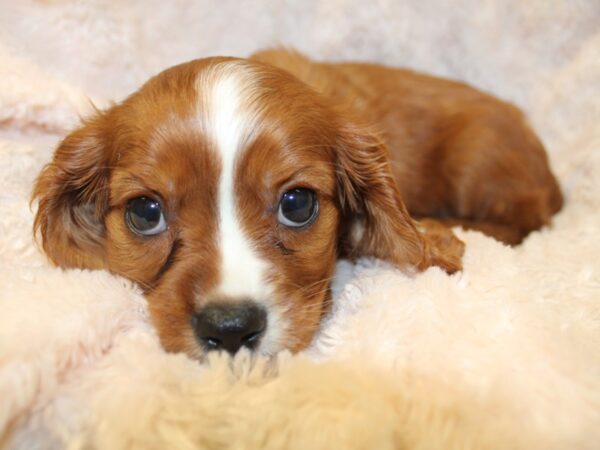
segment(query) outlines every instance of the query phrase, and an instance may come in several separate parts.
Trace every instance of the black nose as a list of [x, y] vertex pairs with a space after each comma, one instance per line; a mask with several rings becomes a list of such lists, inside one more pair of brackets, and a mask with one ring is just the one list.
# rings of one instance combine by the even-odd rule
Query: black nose
[[198, 338], [206, 350], [225, 350], [233, 355], [243, 346], [251, 349], [255, 349], [266, 329], [267, 319], [265, 310], [257, 304], [250, 302], [231, 304], [214, 304], [205, 306], [202, 310], [193, 316], [192, 323]]

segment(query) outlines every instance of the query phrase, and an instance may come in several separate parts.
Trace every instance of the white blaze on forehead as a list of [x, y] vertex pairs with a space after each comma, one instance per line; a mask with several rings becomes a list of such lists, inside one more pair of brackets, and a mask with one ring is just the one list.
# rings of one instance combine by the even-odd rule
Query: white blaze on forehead
[[221, 255], [220, 282], [216, 290], [218, 294], [234, 297], [246, 297], [258, 302], [264, 302], [270, 294], [265, 276], [269, 264], [257, 254], [250, 239], [246, 235], [241, 225], [235, 193], [235, 180], [236, 164], [240, 155], [249, 142], [258, 113], [251, 108], [252, 104], [251, 99], [256, 93], [253, 83], [255, 76], [250, 68], [238, 62], [219, 63], [207, 76], [201, 78], [198, 88], [204, 100], [201, 105], [205, 119], [207, 133], [211, 136], [214, 147], [221, 160], [221, 169], [218, 194], [219, 220], [219, 247]]

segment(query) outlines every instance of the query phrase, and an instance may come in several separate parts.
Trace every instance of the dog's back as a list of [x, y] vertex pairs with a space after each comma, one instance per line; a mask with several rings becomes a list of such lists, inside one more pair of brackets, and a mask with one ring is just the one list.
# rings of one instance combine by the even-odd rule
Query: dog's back
[[510, 244], [517, 244], [530, 232], [549, 223], [552, 215], [561, 209], [563, 201], [559, 186], [550, 169], [545, 151], [540, 141], [527, 124], [523, 114], [514, 106], [464, 84], [414, 72], [375, 64], [344, 63], [330, 64], [313, 62], [296, 51], [277, 49], [258, 52], [251, 58], [285, 69], [342, 108], [349, 109], [363, 122], [375, 126], [389, 146], [393, 173], [404, 200], [411, 214], [418, 217], [432, 217], [446, 221], [451, 225], [459, 225], [480, 230]]

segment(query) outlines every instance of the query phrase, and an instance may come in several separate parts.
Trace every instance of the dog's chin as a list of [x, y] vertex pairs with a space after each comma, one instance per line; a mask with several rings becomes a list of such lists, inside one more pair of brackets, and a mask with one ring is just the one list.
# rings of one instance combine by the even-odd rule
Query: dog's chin
[[243, 347], [238, 350], [235, 354], [231, 354], [224, 350], [213, 350], [209, 351], [197, 341], [189, 343], [184, 351], [184, 352], [188, 357], [201, 363], [205, 363], [214, 355], [221, 355], [225, 357], [251, 359], [258, 358], [271, 359], [282, 352], [291, 351], [283, 345], [275, 346], [260, 345], [254, 349]]

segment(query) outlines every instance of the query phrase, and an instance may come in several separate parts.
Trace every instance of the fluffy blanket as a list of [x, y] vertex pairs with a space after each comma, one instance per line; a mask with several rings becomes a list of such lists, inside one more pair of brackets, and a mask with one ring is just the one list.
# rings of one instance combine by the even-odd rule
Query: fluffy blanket
[[[600, 5], [596, 0], [408, 1], [383, 0], [367, 2], [344, 0], [288, 2], [221, 0], [136, 1], [0, 0], [0, 447], [19, 449], [44, 448], [304, 448], [445, 448], [593, 449], [600, 443], [600, 73]], [[316, 58], [366, 60], [406, 66], [468, 81], [524, 107], [547, 147], [566, 196], [566, 205], [551, 227], [531, 235], [521, 247], [508, 248], [475, 232], [459, 232], [467, 245], [463, 272], [450, 277], [435, 268], [411, 278], [378, 261], [340, 262], [334, 283], [334, 307], [309, 350], [299, 355], [283, 354], [271, 362], [241, 354], [232, 361], [215, 355], [203, 366], [181, 355], [164, 353], [148, 321], [145, 301], [135, 286], [108, 273], [54, 269], [31, 241], [32, 212], [27, 202], [34, 178], [61, 136], [89, 111], [91, 102], [101, 107], [121, 98], [154, 73], [174, 63], [213, 54], [246, 55], [259, 48], [279, 44], [294, 46]]]

